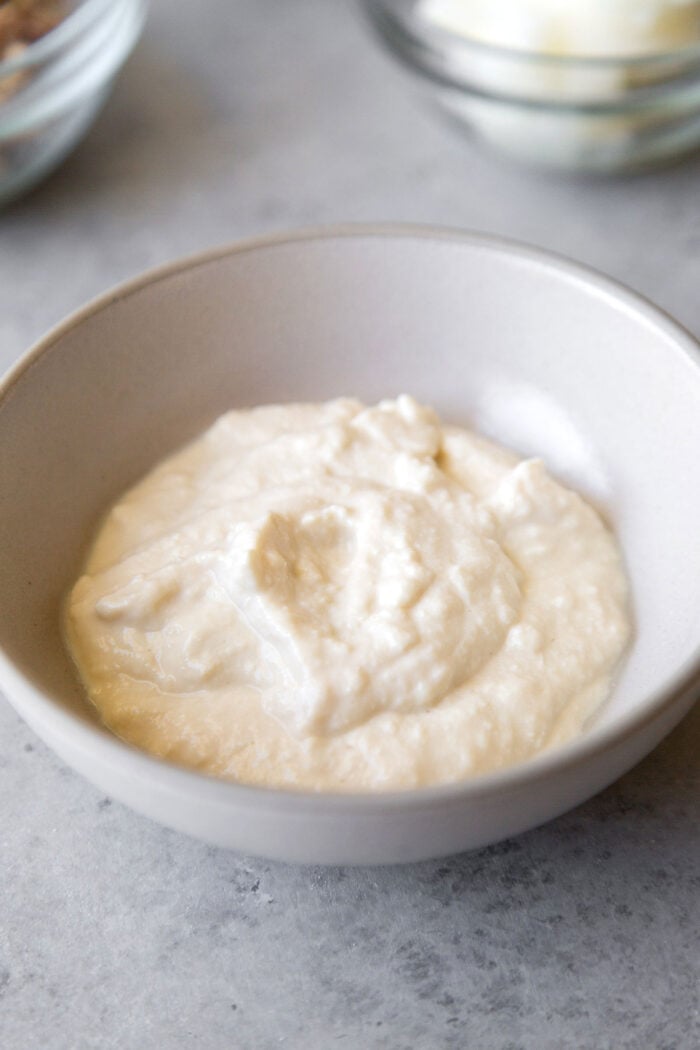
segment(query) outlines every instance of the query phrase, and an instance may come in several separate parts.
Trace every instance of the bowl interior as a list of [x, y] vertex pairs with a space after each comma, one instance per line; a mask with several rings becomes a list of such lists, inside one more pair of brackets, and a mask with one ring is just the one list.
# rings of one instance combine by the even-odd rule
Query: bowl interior
[[347, 236], [314, 236], [257, 244], [185, 265], [119, 292], [59, 330], [5, 385], [0, 401], [0, 644], [22, 672], [81, 719], [97, 721], [77, 683], [60, 634], [60, 602], [77, 574], [89, 539], [107, 505], [157, 461], [231, 407], [278, 401], [323, 399], [346, 394], [372, 401], [406, 391], [432, 404], [449, 420], [476, 427], [527, 455], [541, 455], [561, 477], [589, 495], [605, 512], [621, 539], [632, 583], [637, 637], [612, 699], [595, 724], [609, 723], [650, 696], [697, 656], [700, 622], [697, 524], [700, 519], [700, 372], [690, 339], [654, 311], [606, 283], [539, 255], [477, 238], [357, 232]]

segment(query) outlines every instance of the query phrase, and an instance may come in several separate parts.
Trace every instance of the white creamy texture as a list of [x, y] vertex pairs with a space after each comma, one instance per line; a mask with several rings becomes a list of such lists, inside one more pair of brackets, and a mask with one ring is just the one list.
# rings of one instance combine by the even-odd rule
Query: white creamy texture
[[578, 732], [605, 696], [629, 634], [626, 584], [616, 544], [596, 513], [577, 496], [552, 480], [539, 460], [523, 461], [465, 430], [442, 425], [431, 410], [404, 396], [369, 409], [348, 398], [317, 405], [271, 406], [225, 414], [198, 440], [160, 465], [111, 509], [67, 604], [66, 635], [89, 694], [107, 724], [119, 735], [157, 755], [241, 782], [332, 790], [379, 790], [453, 781], [518, 762]]
[[615, 56], [657, 53], [689, 45], [700, 38], [700, 3], [696, 0], [420, 0], [419, 9], [422, 16], [431, 23], [486, 43], [522, 50], [561, 55]]

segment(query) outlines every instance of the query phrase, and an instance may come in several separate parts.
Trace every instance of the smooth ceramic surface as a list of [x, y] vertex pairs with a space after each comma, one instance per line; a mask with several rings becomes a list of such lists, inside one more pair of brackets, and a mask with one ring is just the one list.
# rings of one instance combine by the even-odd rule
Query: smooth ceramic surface
[[[700, 489], [694, 453], [700, 443], [700, 370], [694, 340], [653, 308], [604, 279], [537, 252], [481, 238], [418, 230], [359, 229], [251, 242], [158, 271], [104, 297], [50, 334], [9, 374], [0, 401], [0, 569], [1, 684], [23, 717], [64, 759], [110, 794], [149, 816], [208, 841], [273, 858], [320, 863], [386, 863], [435, 856], [495, 841], [559, 814], [610, 782], [650, 750], [690, 708], [698, 669], [700, 595], [687, 558], [695, 548]], [[257, 790], [210, 779], [161, 763], [126, 746], [101, 727], [81, 694], [59, 635], [59, 604], [77, 571], [85, 544], [104, 507], [160, 457], [190, 437], [226, 408], [278, 400], [318, 399], [348, 392], [370, 401], [405, 390], [433, 403], [446, 418], [490, 432], [526, 454], [538, 454], [606, 509], [622, 541], [634, 590], [636, 641], [611, 701], [584, 739], [522, 767], [457, 786], [385, 796], [321, 796]]]

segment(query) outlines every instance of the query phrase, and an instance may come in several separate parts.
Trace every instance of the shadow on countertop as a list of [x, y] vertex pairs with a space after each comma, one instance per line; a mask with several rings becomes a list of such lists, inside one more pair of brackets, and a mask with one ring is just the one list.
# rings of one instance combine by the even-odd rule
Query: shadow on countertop
[[23, 214], [45, 209], [80, 210], [103, 208], [112, 197], [120, 200], [126, 197], [142, 211], [155, 204], [166, 207], [168, 194], [189, 183], [196, 186], [199, 177], [221, 160], [218, 138], [211, 130], [220, 124], [223, 112], [195, 71], [181, 67], [175, 59], [160, 51], [151, 42], [144, 42], [130, 59], [118, 80], [113, 92], [85, 138], [55, 172], [31, 192], [10, 204], [2, 218], [21, 221]]

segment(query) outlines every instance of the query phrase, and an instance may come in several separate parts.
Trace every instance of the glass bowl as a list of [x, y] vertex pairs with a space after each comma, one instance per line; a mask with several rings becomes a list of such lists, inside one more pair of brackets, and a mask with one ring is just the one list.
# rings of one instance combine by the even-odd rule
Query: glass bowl
[[29, 45], [17, 56], [0, 61], [0, 205], [28, 189], [55, 168], [85, 133], [109, 93], [114, 77], [131, 51], [142, 29], [146, 10], [146, 0], [80, 0], [68, 6], [68, 14], [53, 30]]
[[363, 5], [379, 35], [391, 53], [420, 80], [436, 103], [476, 136], [518, 160], [561, 169], [607, 172], [638, 168], [666, 162], [685, 154], [700, 145], [700, 39], [689, 46], [657, 54], [596, 57], [560, 56], [488, 45], [431, 23], [422, 15], [419, 0], [363, 0]]

